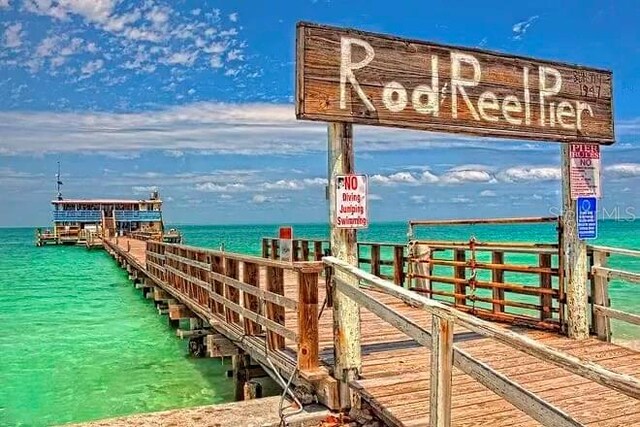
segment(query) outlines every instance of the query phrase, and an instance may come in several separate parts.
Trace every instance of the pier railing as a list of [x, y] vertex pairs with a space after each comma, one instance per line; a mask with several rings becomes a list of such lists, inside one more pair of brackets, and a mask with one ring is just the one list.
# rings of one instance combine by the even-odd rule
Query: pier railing
[[[398, 243], [358, 242], [358, 261], [361, 266], [367, 266], [368, 271], [377, 276], [390, 280], [399, 285], [405, 285], [408, 258], [406, 252], [406, 245]], [[292, 251], [293, 261], [319, 261], [330, 248], [330, 242], [325, 239], [293, 239], [292, 244]], [[279, 239], [275, 238], [263, 237], [262, 242], [262, 258], [279, 259]]]
[[[358, 242], [358, 257], [359, 267], [374, 275], [470, 313], [489, 320], [520, 324], [545, 329], [560, 330], [565, 321], [564, 310], [565, 300], [559, 247], [558, 243], [518, 243], [482, 242], [472, 239], [464, 242], [453, 241], [413, 240], [407, 245], [396, 243]], [[317, 260], [322, 258], [322, 253], [330, 248], [329, 241], [321, 239], [297, 239], [292, 241], [293, 260]], [[262, 238], [262, 257], [272, 259], [279, 259], [279, 240], [274, 238]]]
[[[230, 329], [244, 337], [260, 336], [266, 333], [266, 344], [269, 351], [283, 351], [287, 341], [297, 348], [297, 367], [304, 372], [313, 372], [319, 365], [318, 308], [318, 277], [323, 268], [323, 262], [304, 262], [288, 263], [256, 257], [180, 245], [148, 241], [146, 251], [147, 270], [150, 275], [168, 286], [199, 311], [206, 318], [219, 323], [221, 327]], [[285, 294], [285, 277], [289, 273], [297, 276], [297, 289], [290, 295]], [[296, 325], [285, 323], [286, 311], [295, 313]]]
[[609, 284], [612, 280], [620, 283], [636, 285], [640, 286], [640, 271], [634, 271], [624, 268], [614, 268], [610, 266], [609, 258], [614, 257], [622, 263], [630, 261], [640, 264], [640, 251], [636, 250], [592, 245], [589, 249], [591, 264], [590, 276], [591, 280], [591, 294], [589, 299], [591, 306], [592, 332], [596, 334], [600, 340], [611, 341], [612, 336], [611, 319], [617, 320], [640, 326], [640, 313], [631, 313], [612, 308], [609, 289]]
[[[546, 426], [578, 426], [582, 424], [560, 409], [527, 390], [501, 373], [484, 364], [453, 344], [454, 325], [458, 325], [483, 336], [494, 339], [512, 348], [565, 369], [583, 378], [591, 380], [636, 399], [640, 399], [640, 381], [633, 377], [611, 371], [603, 367], [547, 346], [527, 337], [503, 328], [398, 286], [332, 257], [325, 257], [325, 262], [335, 270], [333, 274], [336, 290], [430, 350], [431, 373], [430, 378], [430, 426], [450, 426], [452, 403], [452, 368], [456, 367], [537, 421]], [[426, 329], [366, 292], [365, 287], [397, 298], [410, 306], [424, 310], [431, 315], [431, 330]]]
[[483, 242], [471, 239], [467, 242], [422, 240], [410, 241], [409, 271], [407, 275], [411, 282], [410, 289], [451, 305], [458, 309], [490, 320], [521, 324], [548, 329], [560, 329], [564, 321], [564, 306], [565, 300], [560, 263], [559, 245], [554, 243], [519, 243]]

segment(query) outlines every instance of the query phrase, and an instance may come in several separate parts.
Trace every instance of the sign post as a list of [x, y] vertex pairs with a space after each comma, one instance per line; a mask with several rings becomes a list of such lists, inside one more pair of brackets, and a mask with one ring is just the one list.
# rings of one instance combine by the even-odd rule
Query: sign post
[[[612, 75], [611, 71], [481, 50], [399, 38], [393, 36], [299, 22], [297, 26], [295, 115], [299, 119], [329, 122], [329, 198], [332, 252], [334, 256], [353, 265], [357, 265], [356, 229], [338, 227], [336, 178], [354, 174], [352, 123], [502, 138], [599, 144], [614, 144], [612, 104]], [[588, 337], [586, 278], [586, 248], [576, 233], [576, 201], [571, 197], [569, 144], [562, 144], [563, 212], [562, 264], [565, 270], [569, 335], [574, 338]], [[360, 370], [360, 322], [358, 305], [334, 290], [334, 339], [336, 355], [335, 370], [340, 382], [341, 405], [355, 404], [355, 397], [347, 383], [357, 377]], [[354, 287], [358, 284], [336, 273], [336, 278]], [[367, 218], [351, 219], [345, 224], [351, 227]]]
[[570, 338], [577, 339], [587, 339], [589, 335], [588, 300], [587, 283], [587, 254], [585, 242], [579, 238], [577, 223], [578, 208], [576, 200], [572, 198], [571, 185], [571, 148], [569, 144], [563, 144], [561, 148], [562, 194], [563, 203], [562, 220], [563, 225], [561, 255], [563, 259], [566, 296], [567, 333]]
[[[328, 123], [329, 194], [330, 240], [332, 255], [354, 266], [358, 266], [357, 237], [355, 228], [342, 228], [337, 226], [338, 218], [342, 215], [338, 211], [338, 176], [352, 176], [354, 171], [353, 128], [351, 124], [343, 123]], [[358, 378], [361, 370], [360, 324], [360, 308], [356, 302], [336, 290], [334, 285], [333, 292], [333, 323], [336, 376], [339, 380], [339, 396], [341, 409], [346, 409], [352, 407], [359, 407], [358, 395], [350, 388], [349, 383]], [[340, 280], [351, 286], [358, 287], [358, 281], [353, 279], [337, 270], [334, 275], [335, 280]]]

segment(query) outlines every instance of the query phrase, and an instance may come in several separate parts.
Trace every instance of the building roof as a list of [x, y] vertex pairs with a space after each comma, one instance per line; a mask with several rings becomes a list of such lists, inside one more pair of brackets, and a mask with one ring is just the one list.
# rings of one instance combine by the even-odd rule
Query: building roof
[[137, 200], [129, 199], [65, 199], [61, 200], [53, 200], [51, 204], [127, 204], [150, 203], [162, 203], [161, 199], [156, 199], [152, 200], [146, 199]]

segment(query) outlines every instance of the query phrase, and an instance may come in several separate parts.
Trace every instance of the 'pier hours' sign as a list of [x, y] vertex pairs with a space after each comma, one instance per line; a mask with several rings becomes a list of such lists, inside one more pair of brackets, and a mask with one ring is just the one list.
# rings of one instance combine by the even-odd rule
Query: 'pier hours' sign
[[612, 75], [609, 71], [480, 50], [442, 45], [353, 30], [299, 23], [297, 29], [296, 115], [300, 119], [356, 123], [509, 138], [608, 144], [614, 143], [612, 108]]
[[363, 229], [368, 227], [367, 192], [367, 175], [344, 175], [336, 177], [336, 222], [335, 226], [338, 228]]

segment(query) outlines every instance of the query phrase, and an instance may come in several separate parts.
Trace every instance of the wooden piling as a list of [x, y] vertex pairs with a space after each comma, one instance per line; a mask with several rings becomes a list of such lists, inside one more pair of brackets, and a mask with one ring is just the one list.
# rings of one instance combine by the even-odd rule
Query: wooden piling
[[[593, 304], [605, 307], [609, 307], [608, 278], [602, 275], [596, 274], [595, 275], [592, 270], [593, 296]], [[594, 331], [600, 340], [608, 342], [611, 340], [611, 332], [610, 319], [605, 314], [595, 309], [593, 314], [594, 320]], [[594, 251], [593, 256], [593, 262], [594, 270], [598, 267], [606, 267], [607, 253], [602, 251]]]
[[586, 244], [578, 238], [576, 216], [576, 201], [571, 199], [570, 182], [570, 144], [561, 144], [562, 176], [563, 222], [563, 232], [562, 241], [565, 260], [564, 266], [565, 270], [564, 278], [565, 280], [567, 316], [567, 332], [569, 337], [576, 339], [586, 339], [589, 335], [587, 278], [587, 257]]
[[[267, 281], [266, 290], [279, 295], [284, 295], [284, 272], [282, 268], [270, 266], [267, 269]], [[272, 302], [266, 302], [267, 317], [268, 319], [284, 326], [285, 324], [285, 308]], [[273, 351], [283, 349], [285, 346], [285, 340], [283, 336], [279, 335], [270, 329], [267, 334], [267, 345], [269, 350]]]
[[[504, 270], [500, 269], [492, 269], [492, 282], [501, 284], [504, 283]], [[504, 264], [504, 252], [498, 251], [492, 251], [492, 264]], [[504, 289], [495, 286], [492, 290], [492, 296], [495, 301], [504, 301]], [[498, 302], [493, 302], [492, 307], [493, 313], [503, 313], [505, 310], [505, 305]]]
[[319, 347], [318, 324], [318, 272], [314, 272], [298, 271], [298, 293], [299, 297], [298, 310], [298, 358], [297, 356], [298, 368], [302, 371], [311, 371], [319, 366]]
[[435, 427], [449, 427], [451, 423], [452, 391], [453, 351], [453, 346], [454, 324], [452, 320], [443, 318], [436, 315], [432, 315], [432, 340], [430, 388], [430, 426]]
[[[462, 306], [466, 305], [466, 298], [464, 297], [466, 294], [466, 285], [463, 281], [455, 283], [455, 294], [460, 295], [455, 297], [455, 305], [458, 305]], [[466, 277], [466, 266], [455, 266], [454, 269], [454, 276], [456, 279], [460, 279], [464, 280]], [[455, 249], [454, 252], [454, 260], [457, 262], [465, 262], [466, 258], [466, 253], [464, 249]]]
[[[359, 407], [359, 395], [350, 388], [349, 383], [359, 377], [361, 369], [360, 320], [360, 308], [357, 303], [345, 295], [337, 291], [335, 286], [333, 292], [333, 328], [335, 355], [335, 376], [339, 382], [339, 401], [341, 409], [346, 409], [350, 407]], [[333, 256], [354, 266], [358, 266], [357, 236], [355, 229], [340, 229], [335, 226], [336, 220], [336, 176], [354, 174], [353, 125], [346, 123], [328, 123], [329, 187], [329, 213], [331, 228], [331, 248]], [[349, 286], [358, 287], [358, 280], [337, 270], [335, 276], [345, 281]]]

